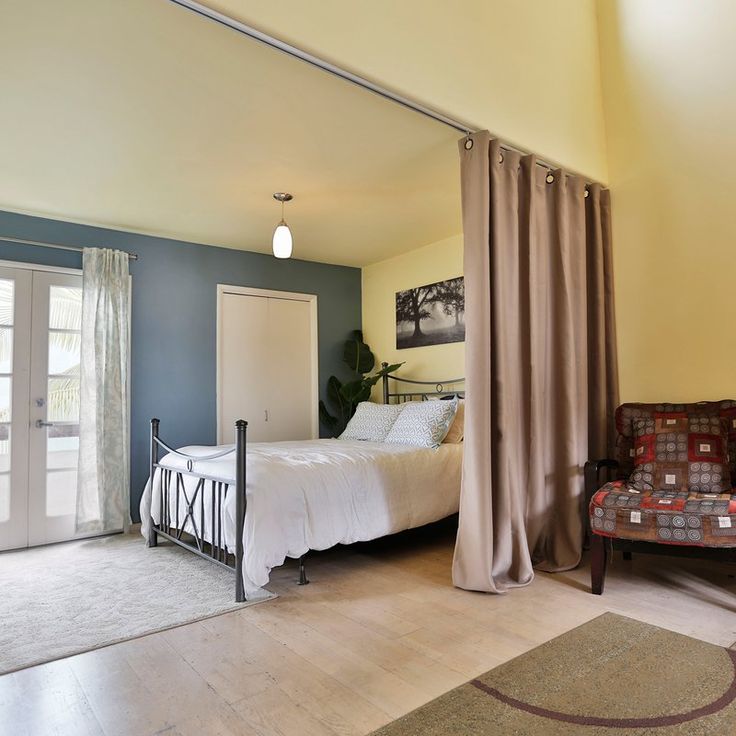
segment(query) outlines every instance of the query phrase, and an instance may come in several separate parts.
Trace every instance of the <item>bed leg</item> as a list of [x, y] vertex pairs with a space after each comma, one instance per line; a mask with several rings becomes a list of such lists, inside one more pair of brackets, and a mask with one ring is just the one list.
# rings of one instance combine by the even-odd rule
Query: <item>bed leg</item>
[[246, 600], [243, 581], [243, 564], [244, 560], [243, 533], [245, 524], [246, 506], [246, 440], [247, 422], [239, 419], [236, 423], [236, 483], [235, 487], [236, 497], [236, 531], [235, 548], [236, 602], [242, 602]]
[[[155, 467], [158, 461], [158, 446], [156, 442], [159, 431], [159, 419], [152, 417], [150, 425], [150, 437], [149, 456], [150, 460], [149, 469], [150, 473], [149, 476], [151, 507], [151, 511], [149, 514], [149, 520], [148, 547], [156, 547], [158, 541], [155, 524], [152, 511], [153, 501], [153, 491]], [[162, 483], [161, 494], [163, 499], [163, 485]], [[163, 523], [163, 515], [160, 522]]]
[[299, 576], [298, 585], [306, 585], [310, 582], [307, 577], [305, 569], [304, 556], [299, 557]]

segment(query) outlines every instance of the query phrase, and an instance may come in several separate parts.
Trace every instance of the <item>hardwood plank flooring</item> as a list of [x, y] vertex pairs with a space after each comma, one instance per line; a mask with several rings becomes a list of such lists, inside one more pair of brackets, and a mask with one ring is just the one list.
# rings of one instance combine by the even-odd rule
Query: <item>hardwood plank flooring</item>
[[274, 601], [0, 677], [0, 733], [21, 736], [56, 734], [115, 736], [361, 736], [475, 676], [609, 610], [727, 647], [736, 640], [736, 568], [705, 561], [639, 556], [627, 563], [616, 553], [602, 598], [589, 594], [588, 564], [564, 574], [538, 574], [531, 585], [499, 597], [463, 591], [451, 587], [452, 530], [439, 528], [430, 533], [413, 533], [372, 544], [332, 550], [309, 559], [310, 586], [297, 587], [294, 563], [273, 572], [271, 589], [281, 596]]

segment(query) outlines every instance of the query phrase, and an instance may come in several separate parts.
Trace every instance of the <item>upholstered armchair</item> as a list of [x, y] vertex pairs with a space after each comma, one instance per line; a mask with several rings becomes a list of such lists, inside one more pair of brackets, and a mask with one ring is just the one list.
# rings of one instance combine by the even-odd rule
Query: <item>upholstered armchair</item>
[[623, 549], [624, 559], [630, 559], [632, 551], [697, 556], [733, 556], [736, 545], [736, 459], [736, 400], [686, 404], [624, 404], [616, 410], [616, 458], [591, 461], [585, 465], [586, 500], [590, 524], [591, 584], [593, 594], [602, 594], [609, 554], [614, 549]]

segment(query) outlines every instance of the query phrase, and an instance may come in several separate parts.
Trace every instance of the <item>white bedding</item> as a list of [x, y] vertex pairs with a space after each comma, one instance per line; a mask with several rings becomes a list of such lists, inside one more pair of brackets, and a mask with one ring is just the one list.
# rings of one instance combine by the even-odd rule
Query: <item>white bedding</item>
[[[327, 549], [335, 545], [369, 540], [439, 520], [458, 511], [463, 444], [444, 444], [435, 449], [350, 440], [313, 440], [297, 442], [254, 443], [247, 446], [246, 522], [243, 534], [245, 549], [243, 578], [247, 597], [253, 596], [268, 583], [270, 570], [284, 563], [287, 557], [298, 558], [309, 550]], [[153, 501], [151, 505], [151, 483], [147, 485], [141, 503], [142, 534], [146, 537], [151, 507], [155, 522], [160, 523], [161, 474], [157, 471], [153, 484]], [[194, 472], [221, 478], [234, 483], [235, 461], [234, 453], [216, 460], [194, 462]], [[234, 548], [235, 493], [230, 492], [225, 509], [225, 540], [230, 550]], [[187, 446], [181, 451], [194, 455], [207, 455], [232, 446]], [[173, 469], [186, 469], [186, 459], [168, 453], [159, 463]], [[205, 495], [205, 538], [209, 540], [211, 525], [211, 495]], [[191, 520], [184, 523], [186, 510], [181, 504], [178, 524], [174, 518], [175, 510], [170, 511], [172, 525], [191, 529]], [[185, 483], [190, 499], [196, 483], [195, 478], [185, 476]], [[197, 498], [194, 517], [199, 527], [201, 507]]]

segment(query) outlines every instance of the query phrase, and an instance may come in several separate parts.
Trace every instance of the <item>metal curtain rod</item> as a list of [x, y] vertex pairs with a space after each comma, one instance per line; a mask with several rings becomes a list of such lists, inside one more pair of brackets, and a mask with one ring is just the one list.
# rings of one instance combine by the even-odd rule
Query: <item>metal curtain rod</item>
[[264, 33], [229, 16], [214, 10], [194, 0], [169, 0], [173, 3], [269, 46], [383, 97], [451, 127], [468, 136], [473, 131], [474, 127], [445, 115], [378, 85], [365, 78], [341, 68], [276, 38]]
[[[84, 249], [79, 246], [72, 246], [46, 242], [29, 240], [11, 237], [0, 235], [0, 241], [10, 242], [19, 244], [51, 248], [63, 250], [80, 252]], [[127, 253], [129, 260], [138, 260], [138, 255], [134, 253]]]
[[[398, 94], [367, 79], [335, 65], [254, 28], [232, 17], [211, 8], [195, 0], [169, 0], [170, 2], [284, 53], [405, 107], [450, 127], [468, 136], [478, 128], [469, 124], [450, 117], [410, 99]], [[531, 153], [502, 141], [501, 149], [526, 156]], [[546, 170], [561, 169], [560, 165], [537, 158], [535, 163]], [[567, 173], [579, 176], [588, 182], [592, 180], [566, 168]]]

